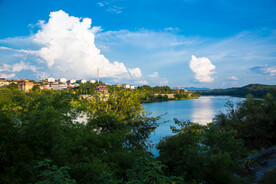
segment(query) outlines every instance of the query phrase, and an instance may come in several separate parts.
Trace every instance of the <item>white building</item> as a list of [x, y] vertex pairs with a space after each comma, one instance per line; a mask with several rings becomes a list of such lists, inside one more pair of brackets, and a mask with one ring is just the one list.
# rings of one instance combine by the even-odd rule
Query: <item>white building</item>
[[67, 88], [68, 87], [64, 84], [52, 84], [50, 87], [55, 90], [62, 90]]
[[78, 80], [78, 82], [83, 83], [83, 84], [87, 82], [85, 79], [80, 79], [82, 80]]
[[94, 80], [90, 80], [90, 83], [96, 83], [96, 81]]
[[123, 84], [124, 88], [125, 88], [129, 89], [130, 88], [130, 84]]
[[131, 85], [130, 84], [130, 89], [135, 89], [135, 86]]
[[72, 79], [71, 79], [67, 81], [67, 83], [72, 84], [76, 83], [76, 80]]
[[63, 83], [64, 84], [68, 81], [64, 78], [58, 78], [60, 79], [56, 79], [56, 82]]
[[51, 77], [50, 78], [46, 78], [42, 79], [42, 81], [47, 82], [55, 82], [55, 79]]

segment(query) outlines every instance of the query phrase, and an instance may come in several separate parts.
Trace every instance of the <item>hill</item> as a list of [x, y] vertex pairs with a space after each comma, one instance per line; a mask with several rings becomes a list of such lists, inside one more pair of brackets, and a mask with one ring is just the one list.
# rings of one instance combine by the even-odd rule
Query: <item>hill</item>
[[255, 97], [259, 98], [264, 96], [268, 93], [276, 93], [276, 85], [272, 85], [256, 84], [250, 84], [243, 87], [232, 88], [224, 89], [205, 90], [196, 91], [201, 95], [224, 95], [240, 97], [245, 97], [249, 94], [252, 94], [254, 98]]

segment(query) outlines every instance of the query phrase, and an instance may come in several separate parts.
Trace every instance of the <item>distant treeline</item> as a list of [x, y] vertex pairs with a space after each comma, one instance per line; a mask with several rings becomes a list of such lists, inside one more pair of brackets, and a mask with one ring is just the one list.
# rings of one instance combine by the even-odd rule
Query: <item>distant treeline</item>
[[[152, 87], [148, 85], [144, 85], [142, 86], [138, 86], [136, 90], [145, 93], [145, 97], [143, 98], [142, 99], [142, 103], [160, 102], [164, 101], [175, 100], [180, 100], [198, 98], [200, 95], [198, 93], [194, 92], [188, 92], [187, 90], [181, 89], [177, 89], [179, 90], [172, 89], [168, 86], [158, 86]], [[171, 95], [168, 94], [173, 94], [173, 98]]]
[[256, 84], [252, 84], [242, 87], [233, 88], [223, 89], [205, 90], [196, 91], [201, 95], [224, 95], [240, 97], [245, 97], [249, 94], [253, 95], [253, 97], [259, 98], [263, 97], [268, 93], [275, 93], [276, 91], [276, 85], [272, 85]]

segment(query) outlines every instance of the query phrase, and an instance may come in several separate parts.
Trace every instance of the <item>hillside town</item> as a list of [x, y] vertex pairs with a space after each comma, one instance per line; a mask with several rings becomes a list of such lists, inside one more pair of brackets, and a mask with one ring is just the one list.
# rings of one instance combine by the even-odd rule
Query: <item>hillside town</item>
[[[26, 79], [15, 79], [7, 80], [4, 78], [0, 78], [0, 87], [5, 87], [13, 83], [18, 85], [18, 89], [23, 91], [28, 92], [36, 85], [42, 90], [60, 90], [71, 89], [77, 87], [79, 87], [81, 83], [82, 84], [89, 83], [96, 84], [96, 86], [95, 90], [100, 92], [104, 92], [107, 93], [108, 91], [107, 87], [109, 84], [94, 80], [90, 80], [88, 81], [84, 79], [77, 80], [73, 79], [68, 80], [65, 78], [60, 78], [56, 79], [52, 77], [49, 78], [44, 78], [37, 81]], [[135, 86], [134, 86], [130, 84], [116, 84], [117, 87], [120, 87], [128, 89], [135, 89]]]

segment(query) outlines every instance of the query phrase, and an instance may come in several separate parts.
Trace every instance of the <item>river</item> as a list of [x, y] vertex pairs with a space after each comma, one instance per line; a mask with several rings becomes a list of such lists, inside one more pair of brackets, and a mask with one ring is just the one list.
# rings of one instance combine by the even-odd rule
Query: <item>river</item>
[[[166, 136], [173, 135], [169, 127], [174, 124], [173, 118], [177, 118], [178, 120], [182, 120], [186, 121], [188, 120], [202, 124], [206, 125], [208, 123], [212, 122], [212, 119], [220, 112], [226, 112], [226, 107], [225, 105], [228, 100], [235, 104], [244, 100], [244, 98], [231, 97], [227, 96], [202, 96], [197, 99], [184, 100], [163, 102], [147, 103], [143, 105], [148, 113], [153, 113], [152, 116], [156, 116], [160, 115], [165, 114], [159, 122], [169, 121], [162, 124], [155, 130], [155, 132], [150, 135], [150, 141], [156, 145], [162, 138]], [[158, 156], [158, 151], [155, 147], [150, 150], [154, 156]]]

